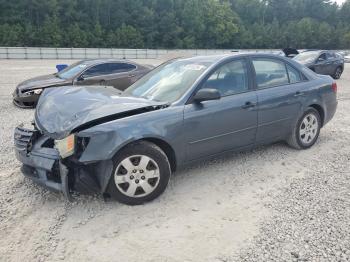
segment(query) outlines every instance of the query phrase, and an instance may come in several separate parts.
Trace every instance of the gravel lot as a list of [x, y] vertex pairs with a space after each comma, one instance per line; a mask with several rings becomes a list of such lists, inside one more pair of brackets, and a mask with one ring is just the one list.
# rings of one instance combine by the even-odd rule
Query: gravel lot
[[[2, 60], [0, 66], [0, 214], [0, 261], [230, 261], [350, 261], [350, 85], [350, 66], [346, 70], [342, 79], [338, 81], [339, 105], [335, 119], [321, 131], [319, 142], [312, 149], [305, 151], [296, 151], [281, 143], [238, 154], [230, 154], [214, 160], [199, 163], [175, 174], [166, 192], [158, 199], [144, 206], [130, 207], [114, 202], [104, 202], [100, 196], [77, 196], [73, 203], [64, 202], [64, 198], [35, 185], [20, 174], [19, 164], [14, 157], [12, 135], [14, 127], [22, 122], [29, 122], [33, 117], [33, 110], [18, 109], [11, 103], [11, 93], [19, 82], [33, 76], [54, 72], [56, 64], [68, 61], [36, 61]], [[140, 61], [150, 64], [160, 61]]]

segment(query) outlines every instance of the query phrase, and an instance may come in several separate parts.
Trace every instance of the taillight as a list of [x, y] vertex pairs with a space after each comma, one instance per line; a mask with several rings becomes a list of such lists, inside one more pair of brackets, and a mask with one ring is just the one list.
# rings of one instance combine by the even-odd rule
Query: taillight
[[335, 81], [332, 85], [332, 89], [336, 94], [337, 92], [337, 85]]

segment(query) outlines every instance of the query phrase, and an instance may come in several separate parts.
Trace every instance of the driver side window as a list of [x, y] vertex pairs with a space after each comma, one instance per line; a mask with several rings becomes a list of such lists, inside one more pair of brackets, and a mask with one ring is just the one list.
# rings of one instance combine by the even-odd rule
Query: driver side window
[[319, 63], [320, 62], [327, 60], [326, 54], [324, 53], [320, 55], [318, 59]]
[[204, 86], [206, 88], [212, 88], [217, 89], [220, 93], [222, 97], [244, 92], [248, 91], [249, 87], [248, 86], [248, 72], [245, 60], [237, 60], [228, 63], [222, 66], [218, 69], [209, 77]]

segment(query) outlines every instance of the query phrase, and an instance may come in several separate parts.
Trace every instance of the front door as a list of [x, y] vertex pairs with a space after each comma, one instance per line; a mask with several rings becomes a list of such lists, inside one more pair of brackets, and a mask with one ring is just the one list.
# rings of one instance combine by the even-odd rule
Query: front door
[[75, 84], [78, 85], [105, 85], [106, 83], [106, 78], [110, 72], [109, 67], [107, 63], [102, 63], [104, 64], [99, 64], [91, 67], [84, 71], [76, 80]]
[[245, 60], [234, 60], [219, 67], [208, 79], [202, 88], [215, 88], [221, 93], [221, 99], [213, 101], [207, 101], [200, 103], [194, 102], [185, 106], [184, 115], [184, 122], [186, 135], [187, 153], [187, 160], [193, 160], [212, 155], [226, 151], [246, 147], [254, 144], [257, 126], [257, 109], [256, 111], [257, 97], [256, 92], [251, 90], [251, 86], [249, 80], [249, 71]]

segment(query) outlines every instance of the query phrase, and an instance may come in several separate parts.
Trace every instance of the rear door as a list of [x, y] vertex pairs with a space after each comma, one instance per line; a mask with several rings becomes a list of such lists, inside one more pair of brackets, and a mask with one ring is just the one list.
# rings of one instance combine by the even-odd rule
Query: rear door
[[326, 53], [327, 59], [326, 66], [327, 66], [325, 70], [327, 75], [333, 75], [335, 72], [338, 66], [338, 62], [337, 64], [338, 59], [335, 53], [333, 52], [328, 52]]
[[128, 63], [110, 63], [109, 66], [110, 73], [111, 74], [106, 77], [107, 85], [109, 85], [113, 86], [118, 89], [123, 91], [124, 90], [137, 80], [133, 79], [137, 77], [137, 71], [136, 73], [137, 68], [135, 65]]
[[315, 71], [317, 74], [321, 74], [325, 75], [328, 74], [329, 63], [327, 57], [326, 53], [322, 53], [318, 58], [315, 63], [314, 67]]
[[302, 102], [306, 91], [303, 83], [304, 79], [300, 72], [291, 65], [287, 64], [282, 60], [271, 58], [252, 58], [252, 62], [255, 70], [256, 78], [256, 85], [258, 100], [258, 116], [257, 143], [267, 143], [285, 138], [291, 131], [293, 126], [301, 111], [303, 102]]
[[257, 98], [256, 92], [252, 88], [250, 81], [250, 72], [246, 60], [242, 59], [229, 62], [219, 67], [215, 72], [210, 75], [205, 83], [201, 88], [214, 88], [218, 90], [222, 96], [220, 100], [210, 101], [199, 103], [194, 102], [186, 105], [184, 112], [184, 122], [186, 135], [187, 153], [187, 159], [192, 160], [211, 155], [238, 148], [246, 147], [254, 144], [257, 126], [257, 112], [256, 108]]

